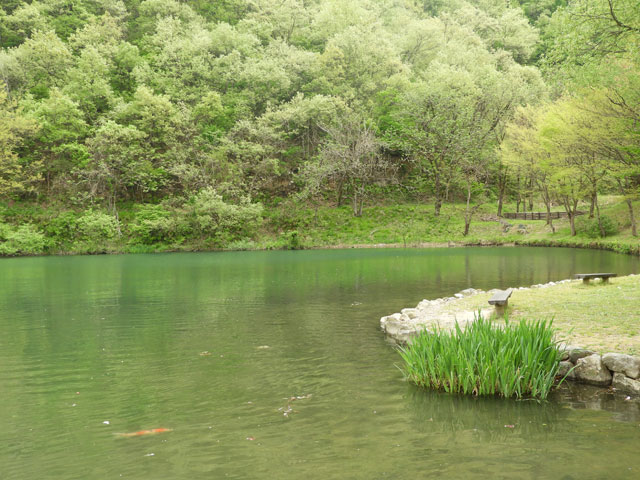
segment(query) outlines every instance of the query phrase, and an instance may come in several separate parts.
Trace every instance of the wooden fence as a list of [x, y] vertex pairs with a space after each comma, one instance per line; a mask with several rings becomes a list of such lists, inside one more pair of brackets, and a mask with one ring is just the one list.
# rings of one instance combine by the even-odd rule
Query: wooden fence
[[[529, 212], [525, 213], [502, 213], [502, 217], [508, 219], [533, 220], [547, 220], [548, 214], [547, 212]], [[569, 218], [567, 212], [561, 211], [550, 212], [551, 219]], [[583, 215], [587, 212], [578, 211], [577, 210], [576, 215]]]

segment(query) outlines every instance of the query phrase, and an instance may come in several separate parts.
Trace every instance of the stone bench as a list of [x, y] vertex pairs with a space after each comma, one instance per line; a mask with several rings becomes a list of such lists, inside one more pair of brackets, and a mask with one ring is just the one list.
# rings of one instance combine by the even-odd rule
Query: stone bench
[[508, 300], [514, 290], [510, 288], [503, 291], [499, 291], [494, 294], [488, 301], [489, 304], [495, 306], [495, 313], [499, 316], [503, 316], [505, 309], [508, 305]]
[[583, 284], [589, 284], [590, 279], [601, 278], [603, 283], [608, 283], [609, 278], [618, 276], [614, 273], [591, 273], [589, 274], [574, 274], [574, 278], [583, 280]]

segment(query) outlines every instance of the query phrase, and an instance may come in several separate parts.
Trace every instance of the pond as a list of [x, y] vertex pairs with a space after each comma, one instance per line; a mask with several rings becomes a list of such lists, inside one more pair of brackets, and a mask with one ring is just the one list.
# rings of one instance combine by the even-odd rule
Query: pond
[[[425, 299], [449, 295], [468, 287], [487, 289], [528, 285], [567, 278], [577, 272], [614, 271], [621, 275], [640, 271], [639, 259], [600, 251], [534, 248], [409, 249], [252, 252], [0, 259], [0, 479], [85, 479], [130, 478], [179, 479], [420, 478], [446, 476], [450, 478], [630, 478], [640, 476], [640, 403], [592, 389], [571, 387], [555, 393], [549, 402], [457, 397], [421, 390], [403, 381], [398, 356], [379, 331], [379, 318]], [[173, 430], [153, 435], [127, 436], [117, 435], [156, 428]]]

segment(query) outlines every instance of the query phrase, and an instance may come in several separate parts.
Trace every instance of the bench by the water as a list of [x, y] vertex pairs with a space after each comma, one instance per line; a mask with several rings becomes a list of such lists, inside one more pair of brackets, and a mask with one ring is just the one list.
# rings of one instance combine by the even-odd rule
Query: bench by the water
[[510, 288], [503, 291], [499, 291], [494, 294], [488, 301], [489, 304], [495, 306], [496, 315], [500, 316], [504, 316], [504, 311], [508, 304], [508, 300], [514, 290]]
[[614, 273], [591, 273], [589, 274], [574, 274], [574, 278], [578, 279], [582, 279], [584, 284], [588, 284], [591, 279], [600, 278], [602, 279], [602, 283], [608, 283], [609, 278], [618, 276]]

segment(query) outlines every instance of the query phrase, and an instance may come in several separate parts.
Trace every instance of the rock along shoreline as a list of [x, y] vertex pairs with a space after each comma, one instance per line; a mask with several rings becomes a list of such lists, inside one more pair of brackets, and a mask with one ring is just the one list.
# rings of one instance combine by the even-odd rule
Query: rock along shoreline
[[[611, 388], [618, 392], [630, 395], [640, 396], [640, 358], [630, 355], [611, 352], [602, 355], [594, 351], [577, 346], [560, 344], [561, 358], [557, 375], [560, 380], [566, 376], [566, 380], [607, 388]], [[381, 329], [392, 342], [400, 346], [405, 345], [423, 331], [432, 332], [439, 330], [452, 330], [457, 322], [463, 328], [476, 319], [477, 311], [466, 311], [453, 313], [445, 311], [445, 307], [463, 298], [487, 292], [470, 288], [451, 296], [430, 300], [424, 299], [414, 308], [406, 308], [397, 313], [381, 317], [380, 322]], [[560, 284], [581, 281], [569, 279], [526, 287], [514, 288], [514, 291], [536, 288], [545, 288]], [[487, 308], [480, 311], [483, 316], [488, 317], [493, 313], [493, 308]], [[491, 290], [487, 293], [493, 293], [498, 290]]]

